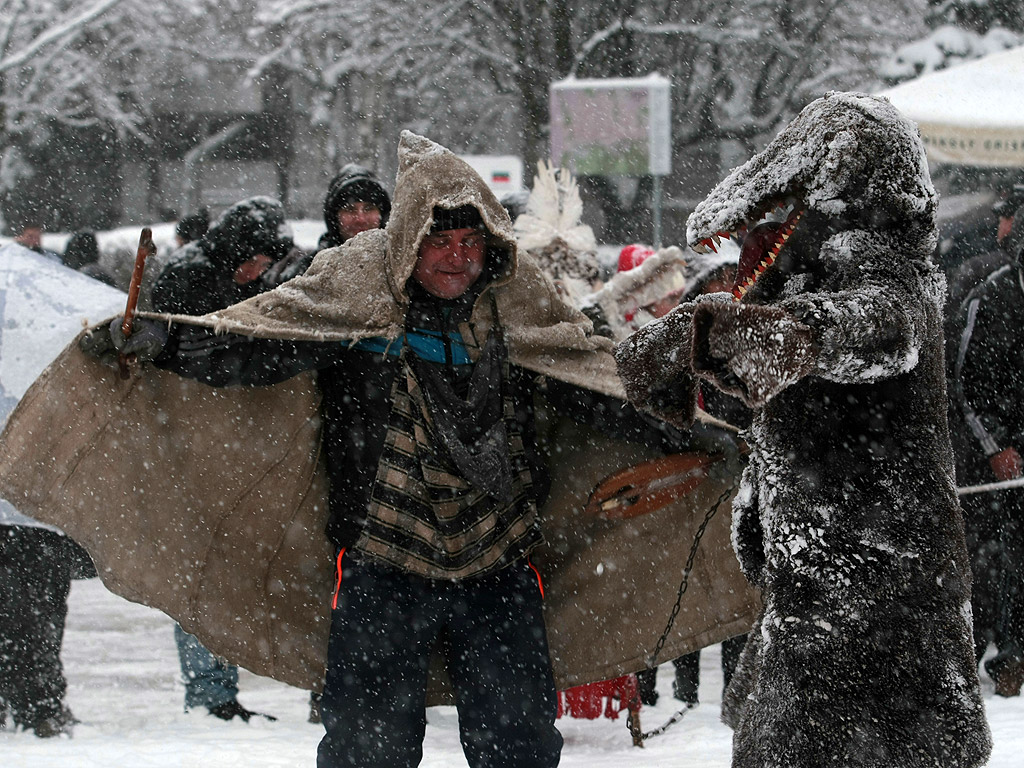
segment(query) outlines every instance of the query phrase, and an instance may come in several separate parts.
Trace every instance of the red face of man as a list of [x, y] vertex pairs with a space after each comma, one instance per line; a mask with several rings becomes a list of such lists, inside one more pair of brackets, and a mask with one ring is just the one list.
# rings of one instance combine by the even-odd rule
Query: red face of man
[[482, 273], [486, 256], [485, 235], [475, 228], [462, 228], [431, 233], [425, 236], [420, 245], [416, 264], [412, 276], [423, 288], [433, 295], [445, 299], [453, 299], [459, 297], [475, 283]]
[[344, 237], [348, 239], [364, 231], [379, 228], [381, 221], [381, 213], [377, 206], [372, 203], [357, 201], [347, 203], [338, 210], [337, 216], [340, 230]]
[[15, 237], [15, 241], [28, 248], [37, 249], [41, 247], [43, 230], [39, 227], [25, 227], [19, 235]]
[[997, 234], [996, 238], [998, 243], [1000, 243], [1011, 233], [1014, 221], [1014, 217], [1010, 216], [1001, 216], [998, 221]]
[[268, 256], [264, 254], [257, 254], [252, 257], [238, 266], [234, 274], [234, 279], [237, 284], [242, 285], [249, 283], [257, 279], [273, 264], [273, 260]]

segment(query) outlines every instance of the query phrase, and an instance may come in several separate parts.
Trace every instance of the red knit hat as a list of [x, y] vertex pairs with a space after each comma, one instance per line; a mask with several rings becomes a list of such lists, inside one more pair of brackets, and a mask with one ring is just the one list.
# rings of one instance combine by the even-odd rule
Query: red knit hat
[[649, 257], [655, 254], [654, 250], [642, 244], [631, 244], [626, 246], [621, 250], [619, 258], [617, 271], [620, 272], [628, 271], [639, 266]]

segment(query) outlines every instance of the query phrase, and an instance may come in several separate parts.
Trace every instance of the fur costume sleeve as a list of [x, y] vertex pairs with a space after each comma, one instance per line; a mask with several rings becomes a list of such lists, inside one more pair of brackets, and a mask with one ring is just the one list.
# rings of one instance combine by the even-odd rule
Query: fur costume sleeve
[[[929, 332], [928, 308], [940, 309], [944, 295], [944, 283], [939, 272], [923, 273], [907, 260], [893, 260], [882, 237], [854, 231], [835, 236], [822, 247], [821, 258], [834, 277], [825, 287], [779, 301], [779, 306], [810, 328], [817, 350], [813, 373], [827, 380], [839, 383], [871, 383], [911, 371], [919, 360], [921, 344]], [[839, 285], [839, 290], [827, 291], [831, 284]]]
[[695, 304], [689, 303], [679, 306], [657, 322], [644, 327], [616, 346], [615, 355], [618, 371], [628, 398], [636, 407], [678, 427], [687, 428], [694, 422], [697, 404], [698, 382], [690, 358], [690, 340]]
[[713, 381], [723, 392], [740, 398], [748, 406], [759, 407], [790, 385], [798, 381], [814, 368], [816, 353], [810, 329], [783, 310], [769, 306], [730, 304], [703, 304], [694, 312], [692, 344], [694, 367], [698, 374]]

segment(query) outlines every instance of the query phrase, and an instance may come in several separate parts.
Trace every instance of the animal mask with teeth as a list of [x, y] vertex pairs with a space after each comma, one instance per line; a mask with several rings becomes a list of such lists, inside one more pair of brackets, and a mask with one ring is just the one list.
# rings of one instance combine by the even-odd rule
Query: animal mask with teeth
[[[716, 249], [722, 238], [737, 238], [745, 242], [732, 295], [740, 301], [764, 273], [774, 266], [793, 233], [800, 232], [801, 221], [839, 219], [858, 229], [883, 229], [916, 243], [934, 237], [933, 224], [937, 197], [928, 176], [918, 132], [887, 100], [865, 94], [832, 92], [810, 104], [760, 153], [725, 178], [692, 213], [687, 224], [687, 243], [700, 254]], [[757, 223], [774, 212], [780, 222]]]

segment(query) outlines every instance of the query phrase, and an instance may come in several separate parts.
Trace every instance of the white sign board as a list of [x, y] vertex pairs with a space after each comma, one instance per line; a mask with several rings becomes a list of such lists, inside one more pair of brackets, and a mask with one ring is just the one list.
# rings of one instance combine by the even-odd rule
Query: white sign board
[[583, 80], [569, 79], [555, 82], [550, 86], [551, 142], [551, 158], [554, 165], [567, 168], [577, 175], [610, 175], [614, 176], [667, 175], [671, 172], [670, 109], [670, 81], [657, 74], [641, 78], [618, 78]]
[[467, 162], [481, 177], [498, 199], [507, 192], [517, 192], [524, 189], [523, 176], [523, 162], [520, 157], [509, 155], [460, 155], [461, 159]]

